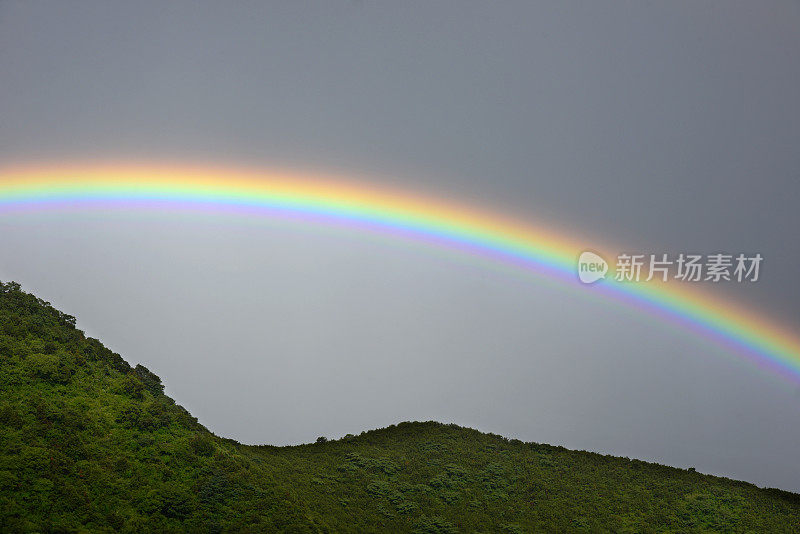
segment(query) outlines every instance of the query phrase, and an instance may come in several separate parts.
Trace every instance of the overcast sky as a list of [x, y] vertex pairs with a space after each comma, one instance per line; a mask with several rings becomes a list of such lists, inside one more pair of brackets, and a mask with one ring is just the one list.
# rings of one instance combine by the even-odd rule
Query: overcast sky
[[[797, 327], [800, 322], [800, 286], [798, 282], [800, 201], [800, 5], [796, 2], [142, 2], [0, 2], [0, 162], [4, 163], [104, 159], [298, 167], [348, 173], [549, 223], [568, 232], [585, 232], [643, 252], [761, 253], [765, 258], [760, 282], [728, 285], [714, 289]], [[573, 288], [420, 245], [295, 222], [203, 214], [95, 212], [0, 215], [0, 280], [14, 280], [78, 318], [79, 326], [133, 363], [143, 363], [162, 377], [170, 394], [217, 434], [251, 443], [287, 444], [339, 436], [406, 420], [450, 421], [517, 438], [646, 459], [800, 491], [800, 391], [703, 339], [617, 304], [592, 300]]]

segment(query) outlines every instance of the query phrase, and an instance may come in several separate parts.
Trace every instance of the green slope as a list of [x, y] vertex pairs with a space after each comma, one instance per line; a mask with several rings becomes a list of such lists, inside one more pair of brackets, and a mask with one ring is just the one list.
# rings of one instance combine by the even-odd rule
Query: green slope
[[649, 463], [516, 441], [451, 425], [432, 423], [406, 423], [334, 441], [293, 447], [247, 446], [214, 436], [164, 393], [160, 379], [141, 366], [131, 368], [124, 360], [75, 328], [75, 320], [10, 283], [0, 285], [0, 532], [72, 532], [89, 531], [158, 532], [282, 531], [289, 532], [598, 532], [689, 532], [693, 531], [800, 532], [800, 495]]

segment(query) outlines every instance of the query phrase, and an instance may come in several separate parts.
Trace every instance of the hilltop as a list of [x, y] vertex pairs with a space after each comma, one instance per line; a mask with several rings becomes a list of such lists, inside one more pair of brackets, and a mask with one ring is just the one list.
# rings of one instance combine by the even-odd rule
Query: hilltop
[[645, 462], [509, 439], [464, 428], [432, 422], [400, 424], [337, 440], [290, 447], [248, 446], [214, 435], [164, 393], [160, 378], [141, 365], [134, 366], [76, 328], [75, 319], [11, 283], [0, 284], [0, 531], [7, 532], [270, 532], [383, 532], [445, 533], [466, 532], [702, 532], [800, 532], [800, 495]]

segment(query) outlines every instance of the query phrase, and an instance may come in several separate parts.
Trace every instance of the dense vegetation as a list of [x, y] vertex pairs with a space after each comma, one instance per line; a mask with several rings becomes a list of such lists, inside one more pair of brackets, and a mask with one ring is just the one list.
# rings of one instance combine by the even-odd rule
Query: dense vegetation
[[455, 426], [435, 423], [406, 423], [337, 440], [293, 447], [247, 446], [214, 436], [165, 394], [159, 378], [142, 366], [132, 367], [119, 356], [75, 328], [75, 320], [11, 283], [0, 284], [0, 532], [58, 532], [101, 531], [144, 532], [222, 531], [351, 532], [386, 531], [425, 533], [478, 532], [676, 532], [699, 531], [800, 532], [800, 496], [779, 490], [761, 489], [749, 484], [643, 462], [518, 441]]

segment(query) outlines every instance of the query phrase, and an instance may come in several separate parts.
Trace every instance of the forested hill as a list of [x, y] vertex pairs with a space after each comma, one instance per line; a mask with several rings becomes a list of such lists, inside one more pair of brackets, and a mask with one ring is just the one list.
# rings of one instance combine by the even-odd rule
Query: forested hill
[[247, 446], [213, 435], [164, 393], [160, 379], [144, 367], [134, 366], [75, 328], [75, 319], [10, 283], [0, 285], [0, 532], [390, 532], [445, 533], [458, 532], [689, 532], [693, 531], [800, 532], [800, 495], [649, 463], [512, 440], [459, 427], [434, 423], [406, 423], [337, 440], [293, 447]]

